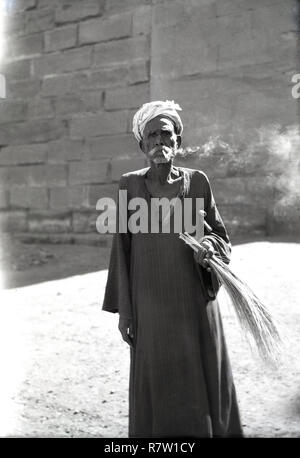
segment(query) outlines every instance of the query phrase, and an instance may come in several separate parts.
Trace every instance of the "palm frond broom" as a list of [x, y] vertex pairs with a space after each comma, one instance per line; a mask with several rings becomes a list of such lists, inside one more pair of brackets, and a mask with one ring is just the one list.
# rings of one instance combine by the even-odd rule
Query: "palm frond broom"
[[[278, 330], [269, 312], [265, 306], [245, 282], [238, 277], [215, 253], [211, 258], [206, 259], [209, 266], [225, 289], [229, 297], [239, 323], [244, 331], [249, 343], [252, 337], [257, 347], [259, 354], [265, 362], [271, 363], [273, 365], [278, 363], [282, 341]], [[198, 241], [188, 233], [180, 233], [179, 237], [197, 253], [199, 249], [203, 249]], [[210, 226], [204, 221], [207, 228], [211, 231]]]

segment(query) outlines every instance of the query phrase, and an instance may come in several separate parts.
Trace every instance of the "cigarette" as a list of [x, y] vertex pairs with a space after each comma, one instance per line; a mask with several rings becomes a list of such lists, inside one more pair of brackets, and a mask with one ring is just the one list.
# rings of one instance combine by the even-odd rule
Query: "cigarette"
[[208, 214], [203, 210], [199, 210], [199, 213], [202, 215], [203, 219], [204, 226], [205, 228], [209, 233], [212, 232], [212, 229], [210, 225], [205, 221], [205, 216]]

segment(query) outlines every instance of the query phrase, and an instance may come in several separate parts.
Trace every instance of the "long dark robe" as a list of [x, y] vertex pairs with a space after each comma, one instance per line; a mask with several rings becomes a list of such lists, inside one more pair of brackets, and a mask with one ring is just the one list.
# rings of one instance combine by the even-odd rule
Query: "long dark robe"
[[[192, 249], [184, 244], [175, 233], [129, 233], [114, 235], [103, 309], [133, 319], [134, 342], [130, 350], [129, 415], [129, 437], [217, 437], [242, 436], [242, 431], [234, 384], [223, 330], [222, 321], [216, 296], [220, 286], [216, 278], [195, 262]], [[216, 206], [207, 176], [201, 171], [177, 167], [176, 169], [184, 177], [182, 197], [204, 197], [204, 208], [207, 213], [206, 219], [213, 231], [204, 236], [213, 243], [215, 249], [225, 262], [229, 262], [231, 246], [225, 227]], [[149, 202], [151, 197], [146, 186], [145, 179], [148, 168], [123, 175], [120, 181], [120, 189], [127, 189], [128, 198], [143, 197]]]

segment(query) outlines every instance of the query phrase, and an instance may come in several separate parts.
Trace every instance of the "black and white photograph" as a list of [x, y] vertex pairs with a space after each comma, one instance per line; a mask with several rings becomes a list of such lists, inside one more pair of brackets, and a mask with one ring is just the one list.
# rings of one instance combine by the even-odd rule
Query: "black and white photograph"
[[107, 454], [198, 454], [201, 439], [300, 438], [300, 211], [300, 0], [0, 0], [0, 438], [40, 438], [103, 439], [98, 447]]

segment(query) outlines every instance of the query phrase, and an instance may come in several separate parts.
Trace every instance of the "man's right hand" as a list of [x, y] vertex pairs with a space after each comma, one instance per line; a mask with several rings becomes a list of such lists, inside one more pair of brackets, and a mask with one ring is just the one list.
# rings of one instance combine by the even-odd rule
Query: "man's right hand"
[[130, 345], [131, 346], [133, 346], [133, 326], [132, 319], [128, 318], [125, 318], [120, 316], [119, 319], [119, 323], [118, 327], [124, 341]]

